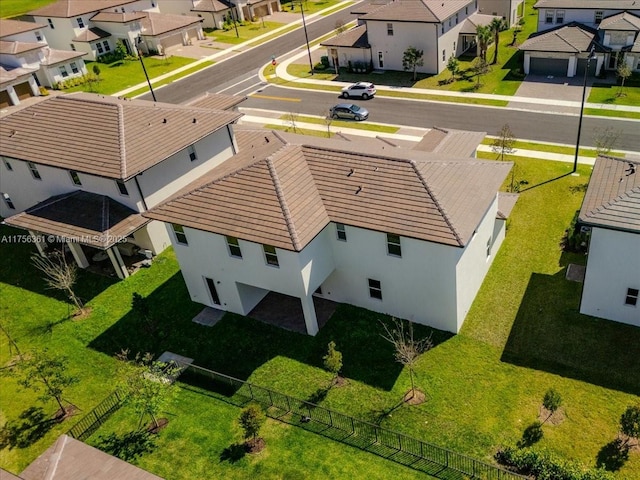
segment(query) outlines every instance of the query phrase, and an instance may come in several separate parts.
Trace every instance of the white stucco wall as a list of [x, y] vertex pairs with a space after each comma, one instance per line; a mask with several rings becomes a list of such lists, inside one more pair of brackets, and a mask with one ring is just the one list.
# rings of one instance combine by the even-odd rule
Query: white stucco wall
[[518, 6], [524, 2], [524, 0], [478, 0], [478, 12], [487, 15], [495, 15], [503, 17], [509, 26], [511, 26], [518, 21]]
[[624, 305], [628, 288], [640, 289], [640, 234], [606, 229], [594, 227], [591, 234], [587, 266], [580, 308], [580, 313], [602, 318], [640, 326], [640, 300], [635, 307]]
[[[548, 9], [540, 8], [538, 11], [538, 26], [537, 31], [543, 31], [561, 25], [565, 25], [573, 21], [580, 23], [593, 28], [597, 28], [598, 26], [595, 22], [595, 11], [600, 10], [604, 12], [603, 19], [614, 14], [622, 12], [624, 10], [607, 9]], [[561, 24], [556, 23], [556, 10], [564, 10], [564, 22]], [[554, 18], [553, 23], [546, 23], [546, 14], [547, 10], [553, 11]], [[627, 11], [637, 16], [640, 16], [640, 8]]]

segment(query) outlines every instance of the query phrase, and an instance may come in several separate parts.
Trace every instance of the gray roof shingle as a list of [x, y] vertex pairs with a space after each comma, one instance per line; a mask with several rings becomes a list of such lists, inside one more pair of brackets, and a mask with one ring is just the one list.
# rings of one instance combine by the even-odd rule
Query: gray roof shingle
[[369, 48], [370, 46], [368, 40], [366, 25], [361, 25], [341, 33], [336, 36], [324, 41], [319, 45], [323, 46], [346, 47], [359, 48]]
[[47, 25], [39, 24], [34, 22], [22, 21], [11, 19], [0, 18], [0, 38], [4, 38], [13, 35], [43, 28], [47, 28]]
[[592, 45], [595, 45], [600, 51], [607, 48], [597, 44], [595, 40], [597, 35], [596, 31], [583, 25], [575, 23], [571, 23], [548, 30], [532, 34], [529, 38], [518, 47], [520, 50], [527, 51], [556, 52], [578, 53], [590, 51]]
[[539, 0], [534, 6], [534, 8], [552, 8], [575, 9], [622, 9], [640, 9], [640, 5], [637, 0]]
[[372, 11], [360, 17], [363, 20], [396, 21], [427, 23], [439, 23], [448, 18], [467, 5], [474, 3], [469, 0], [449, 0], [445, 1], [437, 0], [396, 0]]
[[603, 19], [598, 28], [601, 30], [634, 31], [640, 31], [640, 17], [636, 16], [629, 12], [623, 12]]

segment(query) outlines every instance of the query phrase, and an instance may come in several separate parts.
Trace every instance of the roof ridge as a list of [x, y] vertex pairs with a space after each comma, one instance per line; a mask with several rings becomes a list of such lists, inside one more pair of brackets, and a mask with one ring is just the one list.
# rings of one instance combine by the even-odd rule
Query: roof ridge
[[[285, 145], [284, 147], [278, 150], [273, 154], [266, 158], [266, 163], [275, 188], [276, 194], [282, 210], [291, 240], [296, 251], [302, 251], [302, 246], [294, 225], [293, 219], [283, 191], [277, 171], [274, 164], [274, 158], [285, 148], [290, 145]], [[292, 149], [301, 150], [300, 146], [292, 146]]]
[[58, 195], [45, 200], [41, 203], [27, 209], [19, 214], [25, 213], [27, 210], [31, 213], [37, 211], [41, 209], [49, 206], [74, 195], [79, 194], [83, 190], [75, 190], [64, 194]]
[[120, 151], [120, 170], [122, 179], [127, 177], [126, 150], [125, 140], [124, 117], [124, 109], [122, 104], [117, 104], [118, 120], [118, 131]]
[[574, 45], [559, 34], [560, 31], [564, 29], [560, 29], [555, 32], [554, 33], [555, 36], [578, 52], [582, 51]]
[[464, 246], [460, 236], [450, 220], [446, 212], [438, 200], [434, 192], [432, 191], [424, 177], [417, 167], [417, 163], [413, 160], [409, 160], [408, 162], [412, 167], [416, 174], [418, 178], [432, 199], [438, 210], [454, 235], [455, 238], [459, 245], [460, 246]]

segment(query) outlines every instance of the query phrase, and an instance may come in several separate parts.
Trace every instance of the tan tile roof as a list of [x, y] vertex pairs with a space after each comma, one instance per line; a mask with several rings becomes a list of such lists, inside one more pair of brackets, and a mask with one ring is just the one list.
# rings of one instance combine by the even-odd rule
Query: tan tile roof
[[82, 32], [73, 39], [73, 41], [82, 42], [90, 42], [92, 41], [110, 37], [111, 35], [110, 33], [104, 30], [97, 27], [90, 27]]
[[572, 23], [572, 24], [533, 34], [517, 48], [524, 51], [559, 52], [577, 53], [588, 52], [594, 42], [596, 35], [596, 31], [580, 24]]
[[448, 18], [467, 5], [471, 5], [473, 2], [469, 0], [396, 0], [380, 8], [374, 10], [360, 17], [364, 20], [397, 21], [429, 23], [439, 23]]
[[47, 25], [32, 22], [9, 19], [0, 18], [0, 38], [2, 38], [13, 35], [43, 28], [47, 28]]
[[506, 219], [509, 217], [519, 197], [520, 194], [514, 193], [498, 192], [498, 207], [497, 218]]
[[485, 26], [489, 25], [494, 18], [502, 18], [491, 15], [476, 13], [474, 13], [464, 20], [462, 28], [460, 31], [461, 34], [475, 35], [477, 31], [477, 27], [481, 25]]
[[350, 13], [354, 15], [361, 15], [369, 13], [389, 3], [394, 0], [375, 0], [368, 2], [360, 2], [355, 5], [351, 8]]
[[[363, 154], [356, 142], [340, 141], [328, 142], [328, 146], [287, 144], [271, 140], [258, 146], [240, 148], [240, 153], [207, 175], [206, 183], [201, 179], [179, 192], [171, 199], [144, 213], [150, 218], [275, 246], [284, 249], [299, 251], [331, 221], [456, 246], [465, 246], [490, 204], [495, 200], [498, 189], [511, 168], [511, 163], [455, 159], [421, 153], [421, 160], [408, 160], [401, 157], [404, 153], [414, 157], [418, 153], [395, 147], [388, 147], [397, 157]], [[336, 144], [346, 148], [337, 149]]]
[[195, 16], [165, 14], [150, 12], [142, 12], [146, 15], [140, 22], [143, 35], [159, 35], [173, 31], [180, 30], [198, 23], [203, 22], [203, 18]]
[[0, 40], [0, 54], [4, 54], [13, 55], [20, 54], [29, 51], [40, 49], [48, 46], [44, 43], [32, 42], [8, 41]]
[[7, 71], [4, 67], [0, 66], [0, 85], [11, 82], [17, 79], [22, 76], [27, 76], [32, 74], [30, 73], [37, 71], [37, 68], [15, 68]]
[[364, 48], [369, 48], [370, 46], [368, 40], [366, 25], [361, 25], [341, 33], [321, 43], [320, 46], [336, 46], [341, 47]]
[[30, 11], [29, 14], [35, 16], [59, 18], [70, 18], [93, 12], [97, 12], [133, 3], [137, 0], [59, 0], [56, 2], [45, 6], [39, 9]]
[[486, 132], [475, 132], [440, 128], [435, 127], [425, 134], [420, 142], [412, 147], [415, 150], [438, 153], [460, 158], [474, 156], [478, 146], [486, 136]]
[[[125, 480], [162, 480], [162, 478], [148, 472], [66, 435], [61, 435], [55, 443], [26, 468], [20, 475], [25, 480]], [[51, 468], [54, 464], [56, 468]]]
[[58, 63], [67, 62], [71, 60], [76, 58], [80, 58], [88, 54], [87, 52], [75, 51], [69, 51], [53, 49], [47, 47], [44, 51], [45, 57], [41, 64], [49, 66], [54, 65]]
[[20, 213], [5, 219], [4, 223], [22, 229], [72, 239], [79, 243], [102, 249], [106, 249], [110, 247], [142, 227], [150, 221], [134, 211], [107, 196], [77, 190], [72, 192], [51, 197]]
[[629, 231], [640, 232], [640, 160], [624, 159], [601, 156], [596, 159], [587, 191], [579, 215], [580, 221], [588, 225], [600, 226]]
[[134, 21], [139, 20], [145, 17], [145, 12], [99, 12], [89, 20], [98, 22], [121, 23], [128, 23]]
[[576, 9], [636, 9], [640, 8], [637, 0], [539, 0], [534, 6], [534, 8], [553, 8]]
[[223, 1], [215, 0], [199, 0], [194, 2], [193, 7], [190, 11], [201, 12], [217, 12], [226, 10], [230, 8], [229, 4]]
[[597, 29], [604, 30], [633, 31], [640, 31], [640, 17], [639, 17], [628, 12], [623, 12], [603, 19]]
[[230, 95], [211, 93], [207, 92], [202, 96], [188, 102], [187, 105], [198, 108], [205, 108], [217, 110], [227, 110], [231, 109], [247, 99], [247, 96], [237, 95]]
[[139, 100], [127, 100], [93, 94], [77, 93], [52, 97], [4, 117], [0, 125], [0, 154], [6, 156], [51, 166], [112, 178], [128, 179], [147, 169], [241, 117], [240, 112], [220, 111]]

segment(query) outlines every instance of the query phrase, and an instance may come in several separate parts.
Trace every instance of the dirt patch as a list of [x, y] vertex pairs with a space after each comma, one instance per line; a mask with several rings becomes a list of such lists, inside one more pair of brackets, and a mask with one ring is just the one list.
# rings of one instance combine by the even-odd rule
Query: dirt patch
[[148, 425], [146, 429], [149, 433], [153, 434], [157, 434], [162, 430], [168, 425], [169, 421], [167, 418], [160, 418], [157, 422], [157, 426], [156, 424], [152, 422]]
[[622, 445], [626, 445], [629, 452], [640, 453], [640, 441], [635, 439], [636, 438], [629, 437], [621, 433], [617, 435]]
[[247, 453], [252, 454], [257, 454], [261, 452], [266, 446], [264, 439], [260, 438], [249, 440], [245, 443], [245, 448]]
[[60, 423], [69, 418], [73, 416], [77, 413], [78, 409], [75, 405], [69, 405], [65, 410], [59, 409], [53, 414], [51, 418], [57, 422]]
[[338, 377], [335, 377], [332, 383], [332, 387], [342, 387], [348, 384], [348, 379], [345, 379], [347, 378], [340, 376], [336, 376]]
[[426, 394], [418, 389], [410, 390], [406, 392], [403, 398], [404, 403], [411, 405], [418, 405], [424, 403], [426, 399]]
[[553, 413], [547, 409], [543, 406], [540, 406], [538, 417], [538, 420], [543, 424], [556, 426], [560, 424], [564, 421], [566, 417], [564, 409], [560, 408]]
[[73, 321], [80, 321], [85, 319], [91, 315], [92, 311], [92, 307], [83, 307], [82, 309], [77, 311], [73, 313], [71, 317]]

